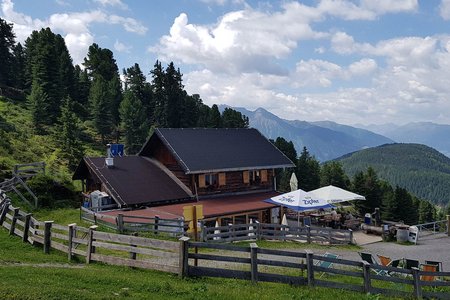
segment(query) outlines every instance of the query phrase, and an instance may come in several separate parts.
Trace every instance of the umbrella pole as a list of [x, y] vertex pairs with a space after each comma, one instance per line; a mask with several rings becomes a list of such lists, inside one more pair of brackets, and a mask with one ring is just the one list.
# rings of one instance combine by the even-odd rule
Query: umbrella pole
[[300, 227], [299, 222], [299, 211], [297, 211], [297, 217], [298, 225], [297, 223], [298, 227]]

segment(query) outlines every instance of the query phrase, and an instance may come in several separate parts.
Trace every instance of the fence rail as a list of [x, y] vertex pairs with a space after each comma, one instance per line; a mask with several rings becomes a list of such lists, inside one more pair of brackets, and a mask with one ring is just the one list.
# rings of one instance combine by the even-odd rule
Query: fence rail
[[67, 253], [69, 261], [76, 255], [85, 257], [87, 264], [96, 261], [110, 264], [151, 269], [174, 273], [179, 273], [180, 242], [176, 242], [126, 235], [96, 231], [97, 225], [86, 228], [72, 224], [65, 226], [57, 224], [52, 221], [39, 221], [18, 208], [13, 207], [8, 199], [1, 199], [0, 195], [0, 225], [9, 230], [9, 235], [16, 235], [22, 238], [24, 242], [28, 242], [32, 244], [42, 244], [44, 253], [49, 253], [53, 249]]
[[[181, 272], [183, 276], [205, 276], [231, 278], [250, 280], [255, 283], [259, 281], [276, 282], [301, 285], [317, 286], [342, 289], [366, 293], [378, 293], [389, 295], [421, 298], [426, 297], [433, 297], [439, 299], [447, 299], [450, 292], [450, 272], [432, 272], [415, 269], [411, 270], [370, 264], [364, 261], [355, 261], [320, 255], [315, 254], [309, 251], [299, 252], [259, 248], [256, 243], [251, 243], [249, 247], [239, 247], [225, 244], [194, 242], [184, 239], [182, 248], [185, 252]], [[194, 248], [219, 249], [227, 253], [213, 254], [206, 254], [193, 252]], [[337, 280], [330, 276], [323, 277], [324, 274], [337, 274], [346, 278], [354, 278], [347, 280]], [[427, 276], [446, 278], [446, 280], [438, 281], [426, 281]], [[388, 275], [376, 275], [384, 270]], [[394, 284], [383, 284], [383, 282], [389, 282]], [[224, 266], [224, 262], [228, 263]]]
[[202, 227], [202, 234], [201, 239], [205, 242], [229, 242], [245, 240], [259, 240], [264, 239], [268, 240], [297, 241], [310, 243], [345, 244], [353, 244], [353, 232], [351, 229], [347, 230], [305, 226], [305, 227], [290, 226], [277, 224], [253, 223], [243, 224], [223, 226], [213, 227]]
[[119, 214], [116, 216], [111, 216], [96, 212], [90, 209], [84, 207], [80, 207], [80, 218], [96, 225], [102, 225], [112, 229], [116, 230], [120, 233], [131, 232], [151, 232], [155, 234], [166, 234], [171, 236], [180, 237], [184, 235], [185, 231], [185, 223], [183, 219], [164, 219], [157, 217], [153, 217], [138, 216]]
[[429, 233], [433, 234], [442, 233], [448, 233], [449, 231], [448, 224], [449, 224], [448, 220], [440, 220], [442, 221], [438, 221], [420, 224], [416, 225], [420, 233]]
[[[367, 293], [378, 293], [389, 295], [421, 298], [425, 297], [447, 299], [450, 292], [450, 272], [432, 272], [415, 269], [409, 270], [387, 266], [373, 265], [363, 261], [355, 261], [318, 255], [308, 251], [300, 252], [259, 248], [255, 242], [248, 247], [209, 242], [193, 242], [187, 237], [182, 237], [179, 242], [169, 241], [98, 231], [96, 225], [86, 228], [71, 224], [64, 226], [48, 221], [41, 222], [18, 208], [11, 206], [9, 199], [2, 197], [0, 192], [0, 225], [9, 230], [10, 235], [16, 235], [22, 238], [24, 242], [43, 245], [44, 252], [49, 253], [51, 248], [67, 253], [69, 261], [75, 254], [86, 258], [86, 263], [97, 261], [109, 264], [152, 269], [173, 273], [177, 273], [181, 276], [207, 276], [250, 280], [255, 283], [262, 281], [335, 288]], [[280, 227], [272, 226], [269, 233], [278, 233]], [[439, 281], [426, 281], [429, 277], [443, 279]], [[324, 276], [323, 274], [336, 274], [340, 277]], [[379, 275], [382, 270], [391, 275]], [[217, 252], [207, 251], [209, 249], [221, 250]], [[207, 249], [198, 253], [198, 248]], [[248, 227], [244, 226], [245, 231], [251, 231]], [[236, 225], [233, 229], [242, 228]], [[342, 277], [353, 279], [348, 280]], [[387, 282], [392, 284], [382, 284]]]

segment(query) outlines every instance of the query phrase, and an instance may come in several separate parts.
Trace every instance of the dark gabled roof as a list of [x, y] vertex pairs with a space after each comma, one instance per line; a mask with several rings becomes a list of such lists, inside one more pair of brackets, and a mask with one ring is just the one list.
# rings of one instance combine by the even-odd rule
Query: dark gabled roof
[[203, 173], [225, 171], [234, 171], [258, 169], [293, 167], [295, 165], [256, 129], [242, 129], [190, 128], [171, 129], [163, 128], [157, 128], [154, 133], [140, 151], [139, 155], [147, 156], [150, 152], [151, 140], [157, 137], [162, 141], [176, 159], [187, 174]]
[[175, 177], [170, 175], [164, 171], [158, 163], [154, 162], [147, 158], [138, 156], [114, 157], [114, 168], [109, 168], [105, 166], [105, 158], [101, 157], [85, 157], [73, 175], [74, 180], [86, 178], [88, 169], [96, 175], [104, 185], [110, 195], [121, 205], [126, 205], [147, 204], [189, 198], [193, 196], [186, 187], [182, 187]]

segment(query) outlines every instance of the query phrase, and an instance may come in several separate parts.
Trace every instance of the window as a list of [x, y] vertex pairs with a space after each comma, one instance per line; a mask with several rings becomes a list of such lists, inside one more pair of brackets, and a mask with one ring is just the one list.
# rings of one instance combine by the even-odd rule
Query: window
[[205, 185], [208, 186], [218, 186], [219, 181], [219, 177], [217, 173], [213, 173], [209, 174], [205, 174]]
[[259, 184], [261, 181], [261, 177], [260, 170], [251, 170], [249, 176], [250, 174], [250, 184]]

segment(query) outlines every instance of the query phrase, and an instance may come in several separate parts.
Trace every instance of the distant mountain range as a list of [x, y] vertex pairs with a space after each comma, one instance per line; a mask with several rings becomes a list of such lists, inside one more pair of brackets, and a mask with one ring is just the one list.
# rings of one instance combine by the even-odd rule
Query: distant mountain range
[[450, 157], [450, 125], [446, 125], [427, 122], [413, 122], [415, 123], [410, 123], [400, 126], [394, 124], [376, 125], [356, 125], [358, 126], [385, 136], [398, 142], [407, 143], [418, 143], [427, 145], [436, 149], [449, 157]]
[[[232, 107], [236, 110], [249, 117], [250, 126], [257, 129], [268, 138], [273, 139], [280, 137], [293, 142], [299, 155], [305, 145], [309, 152], [321, 161], [325, 161], [330, 160], [351, 152], [388, 143], [393, 143], [393, 140], [367, 130], [339, 124], [327, 121], [319, 122], [293, 121], [282, 119], [262, 108], [251, 111], [244, 108]], [[220, 110], [224, 110], [226, 106], [219, 106]]]
[[[273, 114], [262, 108], [259, 108], [254, 111], [238, 107], [232, 107], [236, 110], [249, 117], [249, 122], [251, 127], [256, 128], [268, 138], [274, 139], [281, 137], [293, 142], [299, 154], [305, 145], [309, 152], [322, 162], [334, 159], [346, 154], [360, 150], [385, 144], [398, 143], [416, 143], [423, 144], [436, 149], [450, 158], [450, 125], [442, 125], [429, 122], [411, 123], [404, 125], [389, 124], [375, 125], [362, 125], [358, 124], [354, 126], [344, 125], [329, 121], [311, 122], [296, 120], [285, 120]], [[218, 109], [223, 110], [228, 106], [222, 105]]]
[[397, 185], [406, 189], [420, 198], [429, 200], [435, 203], [444, 205], [450, 203], [450, 158], [446, 156], [434, 149], [424, 145], [416, 144], [390, 144], [362, 150], [349, 154], [337, 159], [343, 166], [346, 173], [351, 176], [360, 171], [365, 172], [369, 166], [373, 167], [377, 173], [379, 177], [387, 181], [393, 186]]

